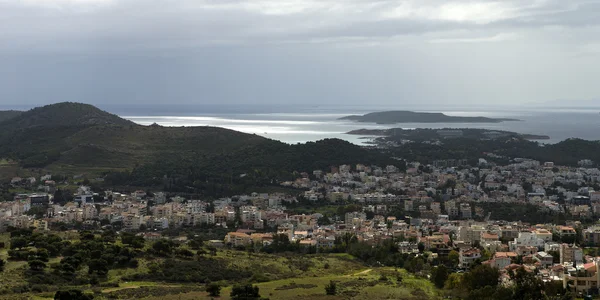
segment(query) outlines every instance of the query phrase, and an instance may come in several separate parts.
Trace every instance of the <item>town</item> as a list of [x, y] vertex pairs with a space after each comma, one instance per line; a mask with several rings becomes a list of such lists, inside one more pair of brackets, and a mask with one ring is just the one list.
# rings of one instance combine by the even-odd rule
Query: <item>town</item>
[[[39, 178], [13, 178], [9, 184], [13, 188], [31, 193], [17, 193], [12, 201], [0, 202], [0, 228], [1, 232], [32, 228], [41, 232], [67, 230], [114, 230], [134, 233], [149, 241], [171, 238], [186, 242], [186, 236], [166, 237], [164, 231], [188, 227], [222, 228], [226, 235], [206, 242], [217, 248], [256, 249], [269, 246], [281, 234], [304, 251], [327, 252], [335, 248], [340, 236], [351, 235], [361, 242], [371, 245], [394, 241], [400, 253], [414, 255], [429, 253], [427, 259], [449, 262], [454, 271], [467, 271], [475, 265], [488, 265], [500, 270], [500, 283], [510, 284], [509, 271], [524, 267], [545, 282], [555, 282], [580, 295], [597, 294], [600, 283], [599, 262], [600, 226], [595, 223], [600, 213], [600, 171], [590, 160], [582, 160], [579, 167], [567, 167], [526, 159], [514, 159], [510, 165], [498, 166], [481, 157], [477, 167], [462, 167], [463, 160], [436, 161], [432, 166], [409, 162], [404, 173], [392, 165], [381, 167], [357, 164], [336, 166], [328, 170], [315, 170], [311, 173], [300, 173], [295, 181], [279, 182], [280, 186], [298, 193], [255, 193], [218, 199], [198, 199], [143, 190], [127, 193], [109, 190], [95, 191], [89, 186], [90, 179], [46, 176]], [[543, 215], [542, 222], [532, 222], [526, 217], [515, 220], [513, 216], [502, 215], [501, 207], [532, 207], [531, 212]], [[74, 195], [64, 195], [60, 187], [73, 182], [80, 182]], [[531, 220], [540, 220], [539, 216], [530, 215]]]

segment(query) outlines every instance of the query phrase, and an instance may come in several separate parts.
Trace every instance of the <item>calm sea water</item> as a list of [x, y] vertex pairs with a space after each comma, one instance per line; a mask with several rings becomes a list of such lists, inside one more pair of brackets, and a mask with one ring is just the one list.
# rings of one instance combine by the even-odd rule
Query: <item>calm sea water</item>
[[432, 112], [440, 112], [454, 116], [479, 116], [505, 118], [514, 118], [522, 120], [518, 122], [506, 122], [489, 124], [481, 123], [408, 123], [392, 125], [380, 125], [336, 120], [349, 114], [361, 114], [373, 111], [407, 108], [380, 107], [376, 109], [363, 107], [311, 107], [295, 108], [275, 107], [246, 109], [238, 107], [213, 109], [190, 107], [184, 110], [155, 110], [135, 113], [130, 110], [118, 114], [139, 124], [148, 125], [155, 123], [165, 126], [215, 126], [255, 134], [289, 143], [295, 143], [320, 140], [326, 138], [339, 138], [358, 144], [364, 143], [365, 139], [358, 136], [344, 134], [349, 131], [363, 128], [374, 129], [397, 128], [480, 128], [496, 130], [503, 130], [522, 133], [548, 135], [552, 138], [542, 142], [555, 143], [568, 138], [579, 138], [591, 140], [600, 140], [600, 108], [521, 108], [449, 109], [432, 110], [424, 109], [415, 109], [415, 111]]

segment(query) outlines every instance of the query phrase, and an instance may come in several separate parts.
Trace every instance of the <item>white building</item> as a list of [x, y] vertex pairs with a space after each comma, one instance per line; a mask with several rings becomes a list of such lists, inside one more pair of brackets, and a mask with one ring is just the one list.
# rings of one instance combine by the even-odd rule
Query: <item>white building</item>
[[545, 243], [544, 239], [539, 238], [535, 233], [531, 232], [520, 232], [517, 238], [509, 242], [509, 247], [510, 251], [516, 251], [517, 247], [523, 246], [528, 247], [538, 247], [536, 248], [541, 249], [544, 247]]

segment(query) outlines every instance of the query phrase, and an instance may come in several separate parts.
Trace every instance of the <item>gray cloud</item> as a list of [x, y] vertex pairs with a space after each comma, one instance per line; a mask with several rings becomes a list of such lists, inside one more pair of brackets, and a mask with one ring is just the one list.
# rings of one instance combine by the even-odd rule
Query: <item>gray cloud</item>
[[278, 103], [282, 101], [353, 103], [374, 102], [386, 104], [455, 102], [463, 104], [517, 103], [557, 99], [594, 98], [600, 94], [600, 89], [592, 80], [600, 74], [600, 17], [600, 1], [568, 0], [510, 0], [502, 1], [472, 0], [413, 0], [401, 1], [379, 0], [24, 0], [0, 0], [0, 103], [39, 103], [66, 100], [98, 103], [161, 102], [168, 98], [175, 103], [215, 102], [220, 103]]

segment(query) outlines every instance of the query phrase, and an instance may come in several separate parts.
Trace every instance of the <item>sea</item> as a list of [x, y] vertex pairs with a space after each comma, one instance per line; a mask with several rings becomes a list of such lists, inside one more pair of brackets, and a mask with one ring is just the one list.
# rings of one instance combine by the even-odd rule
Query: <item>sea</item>
[[[589, 140], [600, 140], [600, 107], [478, 107], [439, 107], [435, 109], [429, 107], [408, 109], [404, 107], [387, 106], [383, 107], [363, 106], [221, 106], [200, 107], [190, 106], [184, 109], [170, 108], [157, 108], [136, 113], [132, 110], [119, 114], [124, 118], [143, 125], [158, 124], [164, 126], [215, 126], [258, 135], [292, 144], [319, 140], [329, 138], [338, 138], [357, 144], [362, 144], [369, 141], [369, 137], [345, 134], [350, 131], [363, 128], [372, 129], [402, 128], [406, 129], [425, 128], [479, 128], [493, 130], [501, 130], [527, 134], [547, 135], [551, 139], [539, 141], [543, 143], [556, 143], [569, 138], [579, 138]], [[423, 112], [439, 112], [452, 116], [479, 116], [495, 118], [512, 118], [521, 120], [496, 123], [408, 123], [382, 125], [339, 120], [342, 116], [387, 110], [407, 110]]]
[[[369, 105], [207, 105], [200, 104], [188, 105], [163, 104], [159, 105], [97, 105], [102, 109], [143, 125], [150, 125], [154, 123], [164, 126], [216, 126], [257, 135], [291, 144], [308, 142], [329, 138], [338, 138], [357, 144], [365, 144], [370, 138], [345, 133], [358, 129], [376, 129], [399, 128], [409, 129], [422, 128], [479, 128], [493, 130], [501, 130], [527, 134], [547, 135], [551, 139], [538, 141], [542, 143], [556, 143], [569, 138], [579, 138], [589, 140], [600, 140], [600, 102], [597, 106], [560, 106], [534, 105], [512, 106], [425, 106], [389, 105], [385, 106]], [[382, 125], [339, 120], [342, 116], [388, 110], [406, 110], [422, 112], [439, 112], [452, 116], [479, 116], [495, 118], [512, 118], [522, 120], [497, 123], [408, 123]], [[0, 109], [28, 109], [32, 107], [12, 107], [2, 106]]]

